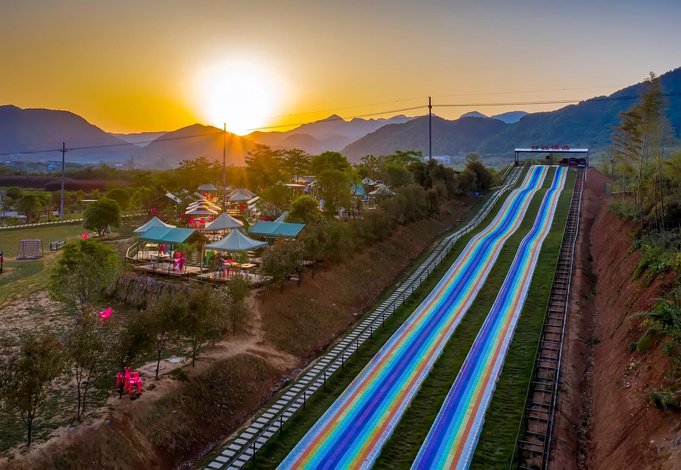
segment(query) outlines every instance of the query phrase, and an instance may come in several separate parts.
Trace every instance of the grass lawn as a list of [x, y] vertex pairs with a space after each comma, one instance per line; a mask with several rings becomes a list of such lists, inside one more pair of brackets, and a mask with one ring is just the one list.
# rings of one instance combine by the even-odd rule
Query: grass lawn
[[473, 304], [448, 342], [441, 355], [402, 419], [385, 445], [375, 464], [375, 468], [396, 468], [409, 467], [415, 458], [461, 367], [483, 323], [493, 304], [506, 276], [521, 241], [531, 228], [545, 193], [551, 184], [555, 170], [549, 170], [542, 189], [535, 194], [520, 227], [508, 240], [504, 246], [484, 285], [478, 294]]
[[[85, 231], [81, 223], [71, 223], [47, 226], [5, 230], [0, 231], [0, 251], [4, 251], [4, 261], [3, 272], [0, 276], [0, 306], [13, 299], [20, 298], [46, 286], [49, 269], [56, 260], [55, 253], [49, 251], [50, 242], [61, 240], [75, 240]], [[15, 260], [20, 241], [26, 239], [42, 239], [45, 257], [35, 260]], [[126, 220], [116, 231], [116, 235], [109, 240], [131, 237], [133, 228], [138, 224], [132, 224]]]
[[[458, 241], [453, 249], [433, 273], [423, 283], [395, 314], [385, 321], [384, 327], [376, 331], [372, 339], [364, 343], [358, 354], [347, 360], [344, 367], [327, 380], [326, 388], [318, 391], [307, 401], [305, 410], [298, 412], [284, 426], [282, 431], [271, 438], [267, 445], [258, 452], [256, 459], [248, 464], [248, 468], [275, 468], [303, 436], [374, 356], [377, 352], [436, 285], [471, 238], [490, 223], [497, 213], [506, 197], [502, 197], [488, 216], [475, 230]], [[521, 184], [528, 169], [523, 169], [517, 185]], [[211, 459], [207, 457], [202, 463], [207, 464]]]

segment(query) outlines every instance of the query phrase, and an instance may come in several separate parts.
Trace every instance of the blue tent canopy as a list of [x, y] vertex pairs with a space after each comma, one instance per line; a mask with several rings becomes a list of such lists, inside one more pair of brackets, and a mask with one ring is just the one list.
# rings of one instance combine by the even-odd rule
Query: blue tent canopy
[[267, 242], [260, 241], [251, 239], [242, 234], [242, 233], [235, 230], [231, 232], [228, 236], [216, 242], [206, 245], [204, 249], [232, 252], [246, 251], [261, 247], [266, 246]]
[[249, 230], [249, 234], [267, 237], [296, 238], [305, 226], [305, 224], [292, 223], [272, 221], [259, 221]]
[[155, 227], [168, 229], [169, 228], [174, 228], [175, 226], [166, 223], [154, 216], [147, 222], [133, 231], [134, 235], [139, 235], [145, 233], [150, 229]]
[[194, 238], [203, 241], [207, 240], [205, 236], [199, 232], [193, 229], [183, 228], [152, 227], [140, 236], [141, 240], [149, 241], [158, 243], [177, 244], [186, 242]]

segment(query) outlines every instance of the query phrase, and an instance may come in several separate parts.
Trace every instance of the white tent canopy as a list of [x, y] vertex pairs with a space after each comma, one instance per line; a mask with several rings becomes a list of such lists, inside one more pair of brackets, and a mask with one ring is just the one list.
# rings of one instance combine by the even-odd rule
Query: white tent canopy
[[185, 215], [216, 215], [218, 214], [218, 210], [213, 209], [207, 206], [200, 206], [190, 209], [188, 209], [185, 213]]
[[205, 227], [205, 231], [216, 231], [225, 230], [238, 229], [243, 227], [243, 223], [226, 213], [223, 213]]
[[138, 235], [142, 234], [153, 227], [176, 228], [174, 225], [167, 224], [159, 219], [155, 216], [144, 224], [133, 231], [134, 234]]
[[205, 250], [215, 250], [229, 252], [235, 252], [251, 250], [261, 247], [266, 246], [267, 242], [260, 241], [252, 239], [242, 234], [241, 232], [234, 230], [224, 238], [216, 242], [204, 246]]

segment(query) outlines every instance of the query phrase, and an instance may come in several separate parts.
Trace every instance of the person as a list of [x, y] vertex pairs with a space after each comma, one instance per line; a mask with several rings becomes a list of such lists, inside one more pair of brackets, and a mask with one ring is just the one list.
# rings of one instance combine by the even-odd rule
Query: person
[[216, 267], [216, 277], [221, 277], [222, 273], [224, 269], [224, 263], [225, 261], [222, 255], [220, 255], [217, 260]]

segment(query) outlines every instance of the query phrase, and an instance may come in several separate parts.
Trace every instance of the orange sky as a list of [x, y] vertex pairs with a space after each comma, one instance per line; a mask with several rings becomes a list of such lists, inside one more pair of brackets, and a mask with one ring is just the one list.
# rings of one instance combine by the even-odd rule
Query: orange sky
[[[531, 112], [558, 108], [558, 104], [485, 107], [484, 103], [578, 99], [604, 94], [646, 78], [649, 70], [659, 73], [680, 66], [678, 25], [681, 18], [681, 1], [634, 2], [578, 1], [556, 2], [483, 0], [476, 2], [433, 1], [413, 2], [395, 0], [297, 1], [75, 1], [3, 0], [0, 12], [1, 71], [0, 76], [0, 104], [71, 110], [106, 130], [116, 132], [171, 130], [196, 122], [220, 125], [219, 120], [238, 121], [246, 111], [222, 117], [222, 106], [213, 99], [217, 94], [233, 111], [244, 105], [229, 100], [262, 101], [252, 120], [259, 126], [278, 126], [322, 118], [334, 112], [346, 117], [425, 104], [427, 95], [432, 95], [435, 103], [474, 103], [473, 108], [435, 108], [437, 115], [452, 118], [473, 109], [490, 114], [521, 108]], [[226, 81], [246, 88], [222, 97]], [[252, 76], [225, 79], [246, 69]], [[249, 95], [267, 87], [269, 96]], [[423, 114], [425, 109], [406, 113]]]

